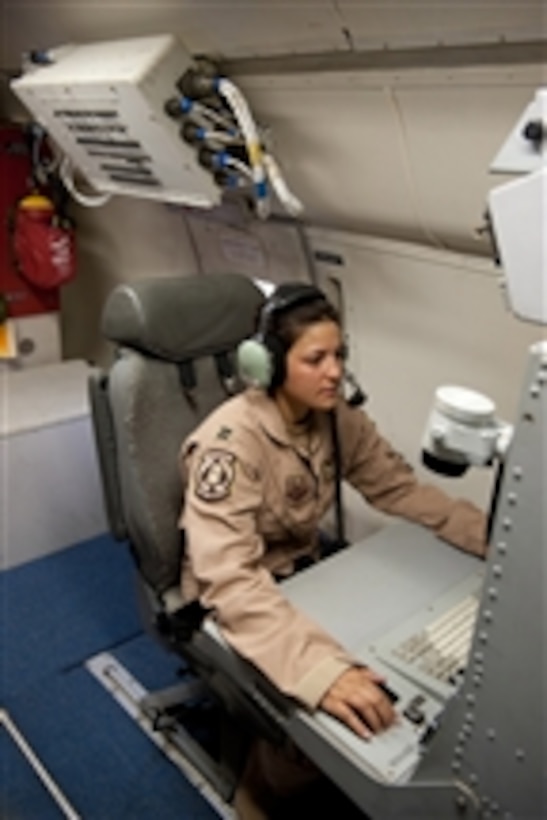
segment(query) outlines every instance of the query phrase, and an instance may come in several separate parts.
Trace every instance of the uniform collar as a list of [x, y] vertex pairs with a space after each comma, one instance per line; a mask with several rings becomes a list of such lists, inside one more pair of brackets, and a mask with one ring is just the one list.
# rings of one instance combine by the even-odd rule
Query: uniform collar
[[[276, 403], [265, 391], [257, 388], [248, 388], [247, 393], [248, 399], [252, 406], [255, 417], [269, 438], [284, 446], [295, 448], [294, 442], [290, 435], [290, 430], [282, 416]], [[327, 414], [322, 412], [315, 412], [310, 422], [313, 426], [310, 442], [310, 455], [314, 454], [319, 448], [324, 440], [324, 431], [328, 429], [329, 423]]]

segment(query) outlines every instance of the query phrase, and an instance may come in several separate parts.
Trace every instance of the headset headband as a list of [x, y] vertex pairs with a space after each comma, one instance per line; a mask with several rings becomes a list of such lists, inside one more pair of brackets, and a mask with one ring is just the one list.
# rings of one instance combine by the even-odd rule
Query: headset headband
[[298, 306], [320, 300], [326, 301], [326, 296], [320, 289], [313, 285], [302, 283], [286, 283], [278, 286], [274, 292], [264, 305], [261, 312], [259, 326], [259, 334], [263, 339], [268, 332], [270, 320], [274, 315], [285, 312]]

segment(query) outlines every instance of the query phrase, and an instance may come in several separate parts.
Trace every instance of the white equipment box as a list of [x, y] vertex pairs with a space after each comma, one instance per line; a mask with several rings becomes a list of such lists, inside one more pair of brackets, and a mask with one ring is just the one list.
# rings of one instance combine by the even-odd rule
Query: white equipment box
[[220, 201], [220, 192], [209, 173], [200, 167], [191, 148], [179, 136], [179, 124], [164, 112], [165, 101], [177, 94], [176, 81], [191, 64], [191, 57], [172, 34], [81, 45], [67, 45], [48, 53], [52, 63], [34, 66], [11, 83], [12, 90], [70, 160], [98, 191], [138, 196], [194, 206], [211, 207]]

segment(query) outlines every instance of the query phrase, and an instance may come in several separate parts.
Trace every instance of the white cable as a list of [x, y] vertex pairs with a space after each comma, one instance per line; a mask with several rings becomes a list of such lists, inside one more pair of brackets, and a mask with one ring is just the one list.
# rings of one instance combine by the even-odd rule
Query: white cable
[[205, 130], [204, 136], [204, 140], [218, 143], [224, 145], [242, 145], [243, 141], [241, 137], [230, 135], [224, 131], [212, 130]]
[[199, 102], [193, 102], [193, 106], [203, 117], [227, 130], [234, 130], [235, 122], [231, 119], [217, 112], [213, 109]]
[[39, 137], [35, 137], [32, 143], [32, 166], [39, 182], [44, 186], [49, 182], [48, 177], [56, 171], [60, 163], [60, 154], [55, 149], [50, 140], [50, 148], [52, 156], [48, 162], [40, 157], [41, 147], [44, 141], [45, 132]]
[[268, 153], [264, 153], [264, 165], [270, 181], [280, 201], [287, 211], [293, 216], [298, 216], [303, 212], [304, 208], [302, 203], [289, 189], [282, 175], [279, 167], [272, 155]]
[[257, 215], [261, 218], [267, 218], [270, 212], [270, 205], [267, 193], [259, 193], [266, 188], [266, 174], [264, 166], [263, 155], [257, 129], [248, 106], [243, 96], [237, 87], [229, 80], [221, 77], [218, 87], [218, 93], [226, 99], [232, 110], [241, 129], [245, 141], [255, 187]]
[[252, 180], [253, 176], [251, 168], [243, 162], [234, 158], [230, 157], [226, 160], [227, 167], [232, 167], [239, 172], [244, 176]]
[[111, 192], [89, 196], [84, 194], [76, 188], [73, 176], [73, 167], [69, 158], [65, 155], [60, 163], [59, 174], [64, 185], [76, 201], [81, 205], [85, 207], [99, 207], [105, 205], [112, 197]]
[[5, 710], [1, 708], [0, 713], [0, 725], [4, 726], [19, 749], [42, 783], [68, 820], [80, 820], [80, 816], [76, 811], [42, 763], [24, 737]]

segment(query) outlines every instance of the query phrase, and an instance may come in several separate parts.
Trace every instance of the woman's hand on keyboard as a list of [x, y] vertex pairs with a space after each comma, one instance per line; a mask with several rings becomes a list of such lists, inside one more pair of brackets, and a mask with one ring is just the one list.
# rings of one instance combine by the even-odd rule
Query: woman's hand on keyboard
[[396, 720], [397, 715], [388, 696], [382, 688], [385, 678], [368, 668], [356, 667], [351, 667], [341, 674], [334, 682], [319, 703], [319, 707], [344, 723], [358, 735], [366, 739], [388, 727]]

